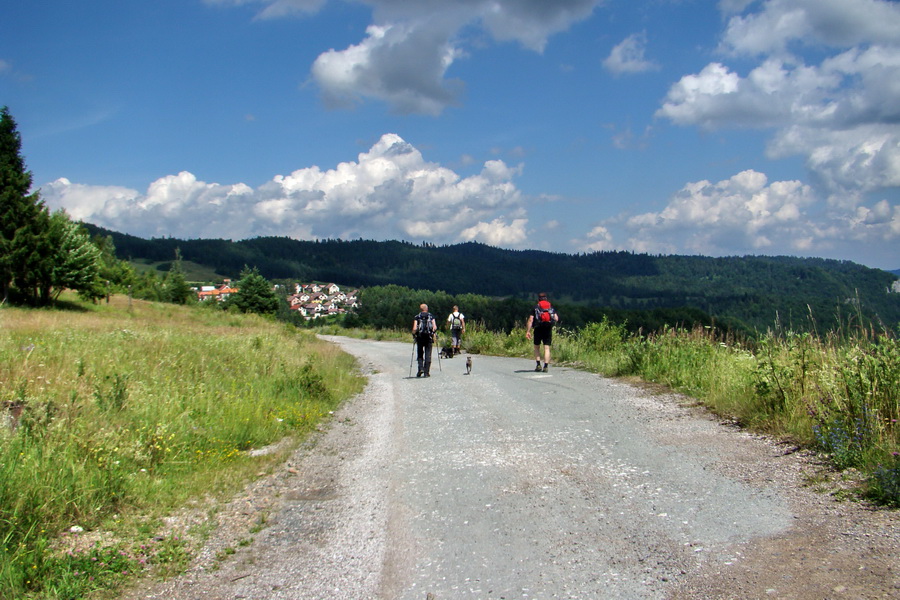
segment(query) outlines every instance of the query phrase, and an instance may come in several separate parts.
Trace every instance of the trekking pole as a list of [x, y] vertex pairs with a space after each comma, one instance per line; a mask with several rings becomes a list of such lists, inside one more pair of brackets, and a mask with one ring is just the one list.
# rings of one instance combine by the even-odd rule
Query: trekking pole
[[412, 376], [412, 368], [416, 350], [416, 343], [415, 339], [414, 339], [410, 364], [409, 373], [409, 378], [413, 377]]
[[[442, 372], [441, 359], [441, 354], [442, 353], [438, 352], [439, 364], [439, 372]], [[432, 346], [432, 357], [434, 352], [434, 347], [437, 340], [437, 336], [435, 336]]]

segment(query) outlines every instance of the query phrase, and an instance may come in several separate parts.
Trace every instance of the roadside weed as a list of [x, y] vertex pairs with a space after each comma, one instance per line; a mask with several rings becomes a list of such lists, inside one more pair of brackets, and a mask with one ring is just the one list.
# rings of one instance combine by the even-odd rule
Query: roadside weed
[[[0, 529], [0, 596], [41, 599], [82, 597], [91, 590], [112, 586], [150, 564], [162, 574], [179, 571], [187, 564], [193, 547], [186, 539], [159, 532], [139, 534], [139, 519], [167, 514], [192, 498], [231, 494], [266, 466], [280, 459], [344, 399], [363, 387], [352, 358], [306, 332], [261, 318], [134, 301], [129, 311], [125, 299], [113, 298], [111, 305], [81, 305], [75, 310], [0, 309], [0, 411]], [[52, 544], [73, 527], [104, 533], [102, 545], [65, 553]], [[247, 451], [268, 446], [286, 438], [295, 440], [280, 453], [253, 455]], [[132, 540], [148, 538], [156, 540], [141, 546]]]

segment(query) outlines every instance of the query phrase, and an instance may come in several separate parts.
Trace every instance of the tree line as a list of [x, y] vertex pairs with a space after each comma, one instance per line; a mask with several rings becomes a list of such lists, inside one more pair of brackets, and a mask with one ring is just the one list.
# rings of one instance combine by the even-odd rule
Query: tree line
[[895, 329], [900, 321], [900, 295], [889, 291], [897, 275], [848, 261], [777, 256], [710, 257], [696, 256], [657, 256], [618, 251], [568, 254], [532, 250], [499, 249], [475, 242], [441, 246], [395, 241], [349, 240], [295, 240], [283, 237], [262, 237], [238, 241], [219, 239], [180, 240], [172, 238], [143, 239], [86, 225], [98, 234], [112, 236], [120, 258], [170, 261], [178, 248], [185, 259], [210, 268], [231, 279], [246, 265], [254, 265], [264, 277], [275, 280], [344, 282], [362, 288], [396, 285], [418, 290], [442, 290], [453, 296], [474, 293], [501, 303], [507, 300], [528, 301], [544, 290], [579, 314], [684, 311], [698, 311], [740, 329], [764, 331], [777, 322], [797, 330], [834, 329], [849, 317], [880, 329]]
[[[485, 330], [506, 333], [523, 327], [536, 302], [536, 298], [525, 299], [508, 297], [501, 299], [468, 293], [454, 295], [443, 291], [416, 289], [392, 284], [361, 289], [359, 299], [360, 306], [355, 315], [345, 318], [345, 325], [372, 327], [378, 329], [409, 329], [421, 303], [426, 304], [442, 325], [454, 306], [458, 306], [470, 325], [476, 325]], [[588, 324], [606, 320], [620, 324], [626, 330], [635, 333], [657, 331], [666, 326], [679, 327], [705, 326], [730, 332], [732, 324], [717, 321], [702, 311], [691, 307], [663, 308], [648, 310], [619, 310], [606, 307], [590, 307], [554, 301], [553, 305], [560, 314], [560, 326], [570, 330], [578, 330]]]

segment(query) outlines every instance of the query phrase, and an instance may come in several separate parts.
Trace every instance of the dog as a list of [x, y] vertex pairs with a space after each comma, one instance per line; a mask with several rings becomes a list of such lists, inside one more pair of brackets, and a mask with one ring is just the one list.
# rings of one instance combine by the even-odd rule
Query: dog
[[471, 356], [467, 356], [466, 363], [466, 373], [467, 375], [471, 374], [473, 363], [472, 358]]
[[453, 348], [448, 346], [441, 347], [440, 354], [440, 358], [453, 358], [454, 354]]

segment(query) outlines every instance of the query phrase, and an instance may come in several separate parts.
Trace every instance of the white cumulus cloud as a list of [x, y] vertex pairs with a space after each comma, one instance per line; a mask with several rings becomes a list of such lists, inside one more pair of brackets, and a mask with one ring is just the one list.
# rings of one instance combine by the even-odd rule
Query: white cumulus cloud
[[862, 242], [882, 242], [900, 239], [900, 208], [883, 199], [870, 206], [834, 206], [822, 211], [822, 203], [811, 187], [798, 181], [769, 181], [765, 174], [749, 169], [720, 182], [701, 181], [689, 183], [673, 196], [663, 210], [626, 217], [620, 224], [628, 241], [614, 246], [607, 226], [599, 225], [581, 241], [581, 248], [587, 250], [622, 248], [644, 252], [659, 253], [688, 252], [707, 255], [806, 253], [824, 253], [839, 247]]
[[313, 166], [278, 176], [256, 189], [241, 183], [225, 185], [200, 181], [188, 171], [166, 176], [151, 183], [145, 193], [123, 187], [91, 186], [60, 179], [43, 186], [40, 194], [51, 208], [65, 208], [74, 218], [122, 232], [144, 237], [215, 238], [241, 239], [265, 235], [281, 235], [298, 239], [333, 238], [400, 239], [446, 243], [474, 240], [509, 247], [518, 247], [526, 243], [527, 221], [524, 198], [512, 180], [522, 171], [499, 160], [486, 161], [479, 173], [465, 177], [438, 164], [426, 161], [418, 150], [396, 134], [385, 134], [366, 152], [360, 153], [355, 161], [344, 162], [329, 170]]
[[588, 17], [602, 0], [471, 0], [465, 2], [448, 2], [441, 0], [362, 0], [373, 7], [373, 22], [367, 29], [365, 39], [344, 49], [332, 49], [320, 55], [311, 67], [312, 78], [320, 87], [324, 101], [331, 106], [346, 106], [369, 99], [384, 101], [397, 113], [438, 115], [446, 108], [458, 102], [464, 83], [446, 76], [454, 62], [468, 55], [461, 32], [470, 27], [480, 28], [499, 41], [517, 41], [527, 48], [539, 52], [543, 50], [549, 37]]
[[[758, 61], [743, 74], [723, 61], [710, 63], [698, 73], [685, 75], [670, 88], [657, 116], [685, 126], [696, 126], [709, 130], [729, 128], [765, 128], [773, 131], [767, 150], [770, 158], [803, 157], [819, 196], [828, 200], [829, 210], [851, 211], [882, 190], [900, 186], [900, 4], [883, 0], [768, 0], [761, 3], [721, 2], [722, 11], [750, 12], [731, 16], [722, 38], [723, 55]], [[820, 239], [833, 229], [828, 227], [808, 239]]]
[[603, 66], [613, 74], [636, 73], [659, 69], [658, 65], [645, 58], [647, 39], [646, 33], [632, 34], [613, 48], [609, 56], [603, 62]]

